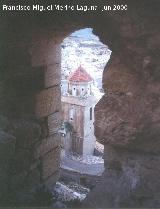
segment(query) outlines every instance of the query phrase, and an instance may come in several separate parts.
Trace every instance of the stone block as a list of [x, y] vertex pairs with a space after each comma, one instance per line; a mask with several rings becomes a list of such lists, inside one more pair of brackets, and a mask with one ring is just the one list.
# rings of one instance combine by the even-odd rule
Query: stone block
[[17, 190], [17, 188], [21, 188], [24, 184], [25, 178], [26, 180], [27, 172], [26, 171], [15, 175], [12, 175], [10, 187], [11, 192], [12, 191]]
[[31, 165], [32, 159], [33, 159], [32, 155], [31, 150], [25, 149], [20, 149], [16, 150], [16, 152], [14, 158], [14, 163], [15, 173], [23, 172], [24, 171], [28, 171]]
[[43, 89], [44, 89], [45, 85], [45, 78], [44, 78], [46, 66], [40, 66], [38, 67], [32, 68], [32, 82], [33, 80], [32, 85], [32, 86], [34, 93], [35, 91], [37, 92]]
[[25, 194], [25, 193], [29, 193], [39, 186], [40, 184], [40, 173], [39, 169], [35, 169], [29, 172], [30, 173], [24, 172], [23, 172], [19, 174], [15, 175], [12, 176], [12, 179], [10, 187], [11, 191], [20, 192], [20, 191]]
[[23, 73], [24, 71], [22, 67], [23, 66], [25, 66], [26, 69], [24, 70], [28, 71], [28, 67], [27, 69], [26, 66], [29, 66], [30, 62], [30, 55], [26, 46], [19, 46], [21, 47], [14, 45], [14, 48], [12, 44], [12, 47], [9, 47], [9, 50], [5, 50], [5, 53], [4, 51], [5, 56], [3, 56], [3, 63], [6, 64], [2, 67], [5, 67], [5, 73], [6, 73], [5, 77], [17, 75], [17, 73], [20, 73], [21, 75], [21, 71]]
[[60, 177], [60, 172], [55, 172], [54, 174], [44, 181], [45, 186], [49, 189], [51, 189], [52, 192], [53, 187]]
[[4, 111], [5, 110], [3, 110], [5, 106], [5, 98], [6, 96], [4, 92], [5, 92], [5, 86], [3, 81], [0, 81], [0, 111], [3, 115]]
[[48, 118], [46, 117], [42, 117], [44, 118], [39, 118], [39, 122], [41, 127], [41, 133], [42, 131], [41, 135], [41, 139], [43, 139], [49, 136], [48, 123]]
[[24, 188], [27, 190], [31, 190], [39, 186], [40, 184], [40, 172], [38, 168], [37, 168], [33, 170], [32, 170], [27, 177], [25, 183]]
[[52, 41], [54, 40], [43, 40], [42, 42], [35, 44], [34, 45], [31, 50], [32, 52], [31, 63], [32, 61], [32, 66], [41, 66], [45, 64], [49, 65], [55, 63], [60, 63], [61, 56], [60, 51], [61, 53], [61, 49], [59, 44], [57, 45]]
[[7, 183], [6, 179], [5, 179], [0, 176], [0, 199], [3, 199], [4, 198], [4, 194], [8, 193], [7, 192]]
[[60, 127], [61, 121], [61, 117], [60, 112], [57, 112], [49, 116], [48, 117], [48, 127], [49, 135], [51, 135], [58, 132], [58, 131]]
[[40, 141], [35, 144], [34, 153], [34, 158], [37, 159], [43, 156], [47, 153], [60, 145], [60, 138], [59, 134], [54, 134], [56, 135], [53, 135], [47, 138], [42, 140], [43, 141]]
[[56, 148], [58, 149], [55, 149], [52, 151], [48, 153], [44, 156], [43, 155], [42, 162], [42, 176], [43, 180], [44, 180], [51, 176], [56, 172], [59, 170], [60, 162], [60, 148]]
[[52, 88], [46, 89], [42, 91], [38, 94], [37, 93], [36, 100], [36, 115], [38, 118], [48, 116], [55, 112], [59, 111], [61, 108], [61, 94], [60, 87], [57, 86]]
[[30, 167], [30, 171], [35, 169], [36, 168], [40, 167], [41, 163], [40, 159], [36, 159], [38, 160], [33, 160]]
[[13, 156], [15, 151], [15, 141], [16, 143], [15, 137], [3, 131], [0, 131], [0, 168], [4, 162], [4, 165], [7, 164], [8, 160], [9, 162], [10, 160]]
[[28, 73], [25, 73], [21, 75], [15, 75], [9, 78], [8, 81], [9, 82], [4, 85], [7, 85], [7, 91], [4, 92], [6, 92], [8, 96], [22, 97], [26, 97], [28, 95], [32, 95], [33, 93], [36, 89], [36, 82], [35, 77], [36, 75], [31, 72], [29, 72], [27, 70], [29, 69], [25, 69], [26, 71]]
[[9, 122], [7, 118], [2, 115], [0, 115], [0, 130], [6, 130], [9, 125]]
[[17, 122], [16, 120], [13, 124], [12, 130], [11, 130], [14, 135], [14, 137], [15, 135], [17, 140], [16, 142], [18, 147], [26, 148], [28, 147], [32, 147], [30, 146], [38, 140], [41, 134], [41, 129], [40, 125], [36, 123], [31, 121], [19, 120]]
[[10, 172], [11, 161], [15, 152], [15, 137], [14, 137], [11, 135], [2, 131], [0, 131], [0, 198], [7, 190], [8, 186], [9, 170]]
[[60, 64], [58, 63], [54, 64], [53, 64], [46, 67], [45, 72], [45, 87], [49, 87], [54, 86], [60, 84], [61, 77], [61, 73]]

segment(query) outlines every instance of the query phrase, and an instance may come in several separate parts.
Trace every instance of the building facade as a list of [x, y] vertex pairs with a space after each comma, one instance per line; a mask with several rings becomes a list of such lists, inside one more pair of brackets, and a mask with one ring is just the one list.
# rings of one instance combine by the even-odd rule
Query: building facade
[[[64, 124], [65, 124], [62, 129], [66, 131], [61, 131], [63, 140], [63, 145], [66, 154], [71, 153], [82, 155], [93, 155], [96, 139], [94, 135], [94, 108], [97, 101], [92, 91], [93, 81], [92, 77], [87, 73], [85, 69], [80, 66], [80, 67], [71, 74], [66, 81], [64, 79], [61, 84], [62, 94], [62, 116]], [[70, 130], [66, 129], [66, 124], [69, 124]]]

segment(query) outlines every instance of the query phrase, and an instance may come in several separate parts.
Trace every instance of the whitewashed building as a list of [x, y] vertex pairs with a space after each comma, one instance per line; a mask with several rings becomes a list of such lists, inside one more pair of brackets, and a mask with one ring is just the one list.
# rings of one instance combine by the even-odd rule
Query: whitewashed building
[[62, 134], [64, 148], [66, 153], [70, 153], [71, 152], [76, 154], [85, 155], [93, 155], [96, 139], [94, 135], [94, 109], [95, 105], [98, 101], [94, 95], [92, 89], [93, 83], [93, 79], [81, 65], [69, 76], [67, 81], [63, 81], [61, 85], [62, 93], [62, 117], [65, 124], [70, 124], [71, 129], [66, 131], [67, 134]]

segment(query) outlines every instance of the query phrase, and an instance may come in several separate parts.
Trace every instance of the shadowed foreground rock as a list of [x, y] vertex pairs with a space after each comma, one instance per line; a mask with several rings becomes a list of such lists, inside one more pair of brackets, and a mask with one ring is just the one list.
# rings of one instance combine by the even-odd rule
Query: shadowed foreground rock
[[[160, 86], [158, 78], [158, 75], [155, 74], [149, 77], [145, 75], [147, 70], [142, 65], [142, 71], [140, 74], [128, 66], [121, 64], [121, 61], [117, 58], [113, 57], [112, 61], [107, 72], [105, 70], [103, 79], [105, 88], [107, 93], [96, 106], [95, 115], [96, 120], [95, 125], [95, 133], [99, 142], [103, 143], [105, 152], [104, 156], [106, 169], [101, 182], [88, 197], [85, 206], [105, 208], [105, 206], [114, 208], [119, 207], [139, 207], [146, 208], [155, 207], [159, 208], [160, 202], [159, 189], [160, 191], [160, 182], [158, 177], [160, 161], [159, 150], [160, 152], [160, 143], [159, 139], [160, 131], [160, 123], [159, 119], [160, 113], [159, 103], [160, 93]], [[158, 68], [159, 64], [157, 59], [157, 66], [154, 68]]]
[[[95, 114], [95, 134], [99, 142], [105, 145], [105, 171], [101, 182], [89, 195], [85, 202], [83, 207], [98, 208], [134, 207], [149, 208], [160, 208], [160, 184], [159, 179], [160, 157], [160, 144], [159, 140], [160, 130], [160, 50], [160, 15], [159, 10], [160, 4], [159, 0], [124, 1], [114, 0], [108, 0], [108, 4], [128, 4], [128, 11], [82, 12], [72, 11], [74, 12], [56, 11], [50, 13], [44, 12], [17, 12], [16, 15], [10, 12], [2, 13], [0, 20], [0, 49], [1, 53], [0, 72], [0, 115], [3, 115], [0, 124], [0, 147], [2, 151], [0, 168], [3, 172], [0, 176], [0, 195], [5, 193], [6, 200], [8, 191], [20, 194], [19, 198], [27, 196], [31, 197], [38, 186], [52, 187], [59, 178], [59, 165], [60, 157], [59, 146], [60, 142], [58, 132], [61, 120], [60, 81], [60, 43], [70, 33], [80, 28], [92, 27], [94, 32], [104, 44], [108, 45], [112, 52], [110, 63], [106, 66], [103, 76], [103, 85], [105, 94], [96, 107]], [[103, 0], [95, 3], [101, 8], [107, 3]], [[49, 0], [37, 2], [44, 4], [50, 4]], [[68, 4], [84, 3], [80, 1], [76, 2], [67, 1]], [[23, 205], [29, 204], [27, 199]], [[66, 0], [61, 2], [66, 5]]]

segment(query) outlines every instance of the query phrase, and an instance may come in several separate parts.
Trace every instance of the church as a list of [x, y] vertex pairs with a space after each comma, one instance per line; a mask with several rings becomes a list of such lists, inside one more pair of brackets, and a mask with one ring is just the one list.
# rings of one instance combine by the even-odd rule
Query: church
[[62, 80], [61, 88], [62, 98], [61, 96], [62, 106], [62, 113], [63, 125], [61, 130], [63, 149], [66, 155], [71, 153], [73, 154], [84, 155], [93, 155], [96, 139], [94, 135], [94, 108], [97, 102], [98, 102], [94, 94], [92, 89], [93, 85], [93, 79], [81, 65], [74, 72], [70, 74], [67, 80]]

